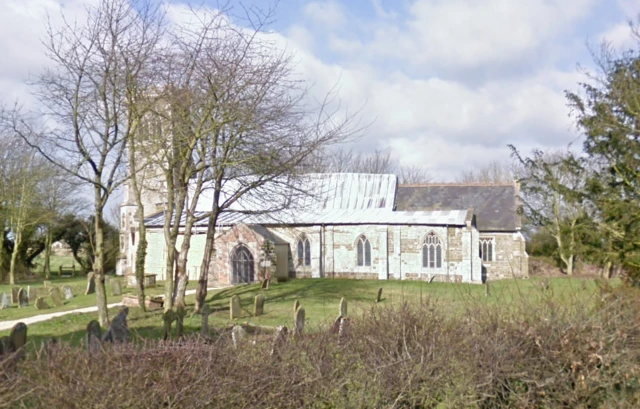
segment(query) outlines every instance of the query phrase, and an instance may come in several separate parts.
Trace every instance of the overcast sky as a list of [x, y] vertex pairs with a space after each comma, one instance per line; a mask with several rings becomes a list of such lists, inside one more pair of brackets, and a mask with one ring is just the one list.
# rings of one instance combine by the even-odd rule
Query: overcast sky
[[[438, 180], [452, 180], [460, 170], [497, 160], [509, 161], [508, 143], [526, 152], [533, 148], [562, 148], [579, 137], [570, 119], [563, 90], [575, 90], [581, 77], [576, 64], [590, 65], [587, 41], [596, 44], [604, 38], [619, 46], [631, 45], [627, 21], [640, 13], [640, 0], [331, 0], [325, 1], [281, 0], [273, 29], [296, 55], [297, 70], [314, 85], [314, 92], [321, 95], [336, 84], [342, 104], [352, 110], [361, 109], [364, 122], [374, 121], [355, 148], [365, 151], [389, 149], [402, 164], [426, 166]], [[47, 63], [40, 44], [43, 33], [42, 19], [46, 12], [59, 20], [60, 7], [69, 16], [82, 17], [85, 0], [0, 0], [0, 100], [10, 103], [17, 100], [28, 107], [38, 102], [29, 96], [25, 81]], [[180, 14], [180, 3], [173, 0], [173, 17]], [[266, 4], [265, 0], [254, 0], [258, 4]]]

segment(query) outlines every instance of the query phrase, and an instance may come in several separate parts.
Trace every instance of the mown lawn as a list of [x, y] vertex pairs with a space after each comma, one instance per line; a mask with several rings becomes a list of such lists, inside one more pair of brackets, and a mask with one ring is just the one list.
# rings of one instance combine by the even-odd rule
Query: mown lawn
[[[209, 319], [210, 327], [215, 328], [227, 327], [236, 323], [250, 323], [269, 326], [284, 325], [291, 327], [293, 323], [293, 304], [296, 299], [305, 307], [307, 327], [311, 331], [329, 325], [338, 314], [339, 301], [343, 296], [348, 302], [349, 316], [357, 316], [376, 306], [377, 289], [383, 287], [383, 304], [408, 302], [412, 303], [429, 302], [443, 305], [454, 313], [482, 313], [482, 309], [495, 305], [518, 306], [518, 300], [524, 299], [546, 301], [550, 299], [558, 304], [574, 306], [578, 308], [588, 308], [599, 294], [595, 280], [562, 278], [551, 279], [549, 289], [544, 291], [541, 279], [532, 278], [528, 280], [507, 280], [491, 283], [489, 298], [485, 294], [485, 285], [432, 283], [404, 281], [352, 280], [346, 279], [297, 279], [278, 284], [272, 284], [268, 290], [261, 290], [258, 284], [238, 286], [211, 292], [206, 300], [213, 312]], [[29, 339], [38, 344], [44, 339], [54, 337], [79, 343], [84, 335], [87, 323], [96, 317], [96, 313], [73, 314], [48, 321], [29, 325]], [[162, 324], [161, 311], [143, 313], [134, 307], [129, 314], [129, 326], [137, 339], [162, 337]], [[190, 314], [195, 298], [187, 295], [188, 315], [185, 319], [185, 333], [200, 331], [201, 317]], [[245, 316], [231, 321], [229, 317], [229, 298], [234, 295], [239, 295]], [[254, 296], [262, 292], [266, 299], [264, 316], [252, 317]], [[80, 295], [72, 301], [79, 306], [95, 305], [95, 296]], [[114, 316], [120, 308], [110, 310], [110, 316]], [[9, 331], [0, 331], [0, 336], [7, 335]], [[153, 291], [161, 293], [163, 288], [159, 287]], [[113, 303], [114, 296], [108, 300]]]

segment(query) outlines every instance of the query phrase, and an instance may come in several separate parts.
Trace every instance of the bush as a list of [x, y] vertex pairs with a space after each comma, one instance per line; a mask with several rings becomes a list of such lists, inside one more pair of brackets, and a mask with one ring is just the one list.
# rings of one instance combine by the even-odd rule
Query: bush
[[192, 337], [178, 342], [148, 342], [141, 345], [107, 345], [102, 353], [92, 357], [84, 350], [63, 344], [27, 357], [16, 370], [0, 373], [0, 407], [57, 408], [224, 408], [236, 407], [267, 408], [364, 408], [385, 407], [408, 408], [554, 408], [638, 407], [640, 403], [639, 369], [640, 360], [637, 318], [640, 311], [639, 290], [623, 287], [617, 290], [603, 285], [598, 299], [557, 305], [542, 293], [510, 305], [489, 306], [469, 301], [465, 311], [451, 311], [450, 307], [427, 301], [419, 305], [376, 306], [351, 319], [346, 335], [339, 342], [337, 334], [321, 331], [290, 340], [277, 358], [270, 356], [271, 338], [259, 338], [255, 345], [248, 341], [235, 350], [227, 334], [207, 343]]

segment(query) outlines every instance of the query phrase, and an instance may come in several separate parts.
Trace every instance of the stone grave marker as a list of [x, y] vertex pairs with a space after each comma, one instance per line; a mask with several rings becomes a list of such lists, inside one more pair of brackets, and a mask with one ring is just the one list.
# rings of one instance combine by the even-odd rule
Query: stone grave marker
[[164, 324], [164, 330], [165, 334], [164, 336], [164, 340], [168, 340], [170, 338], [171, 334], [171, 326], [173, 322], [176, 318], [175, 313], [173, 310], [168, 310], [170, 311], [164, 312], [162, 316]]
[[335, 320], [331, 327], [330, 333], [334, 334], [338, 334], [340, 325], [343, 318], [340, 314]]
[[294, 317], [295, 318], [295, 322], [294, 333], [298, 336], [302, 335], [304, 333], [305, 319], [305, 311], [304, 307], [300, 306], [297, 310]]
[[20, 287], [16, 286], [12, 287], [11, 288], [11, 300], [12, 304], [19, 304], [18, 293], [20, 289]]
[[114, 279], [112, 280], [111, 281], [110, 279], [111, 283], [112, 296], [121, 296], [122, 294], [122, 284], [120, 280]]
[[60, 294], [60, 291], [58, 287], [51, 287], [49, 291], [54, 306], [59, 307], [64, 305], [64, 303]]
[[48, 280], [44, 280], [43, 283], [44, 288], [48, 288], [52, 286], [52, 282]]
[[232, 339], [234, 347], [234, 348], [238, 348], [243, 340], [246, 336], [246, 332], [242, 326], [238, 325], [237, 325], [233, 327], [232, 332]]
[[232, 320], [241, 316], [242, 315], [242, 311], [239, 296], [235, 295], [231, 297], [230, 302], [230, 320]]
[[276, 330], [273, 341], [272, 348], [270, 355], [273, 356], [278, 356], [283, 347], [286, 342], [286, 338], [288, 333], [288, 328], [285, 326], [279, 326]]
[[29, 286], [27, 288], [27, 295], [30, 303], [36, 302], [35, 301], [37, 297], [37, 291], [35, 287]]
[[95, 280], [94, 273], [92, 272], [87, 275], [87, 285], [85, 293], [85, 295], [87, 295], [95, 293]]
[[382, 301], [382, 296], [383, 288], [381, 287], [378, 289], [376, 301], [378, 303]]
[[14, 351], [20, 351], [22, 356], [24, 353], [24, 347], [26, 343], [27, 337], [27, 325], [21, 322], [15, 324], [11, 331], [9, 336], [11, 344], [12, 344]]
[[338, 333], [338, 342], [340, 343], [344, 342], [345, 337], [347, 334], [348, 327], [349, 323], [349, 318], [341, 318]]
[[88, 323], [86, 330], [85, 344], [90, 354], [94, 354], [100, 351], [101, 346], [102, 332], [101, 326], [97, 320], [93, 320]]
[[67, 300], [71, 299], [74, 297], [72, 288], [69, 286], [65, 286], [61, 289], [63, 290], [64, 299]]
[[116, 315], [112, 321], [109, 327], [102, 340], [103, 342], [107, 341], [112, 342], [127, 342], [130, 338], [130, 334], [127, 323], [128, 307], [124, 306], [121, 311], [121, 312]]
[[261, 284], [261, 289], [264, 290], [269, 288], [269, 281], [268, 279], [264, 279]]
[[0, 296], [0, 309], [5, 309], [10, 307], [11, 306], [10, 297], [5, 293], [1, 293]]
[[345, 317], [348, 315], [347, 312], [347, 302], [345, 298], [343, 296], [340, 301], [339, 312], [340, 316]]
[[294, 314], [300, 306], [300, 302], [296, 299], [294, 302], [293, 309]]
[[29, 301], [27, 292], [24, 288], [20, 288], [19, 292], [18, 290], [18, 295], [19, 307], [26, 307], [29, 305]]
[[208, 323], [210, 313], [211, 315], [211, 310], [209, 306], [205, 304], [201, 311], [202, 319], [202, 321], [200, 333], [201, 336], [208, 336], [209, 332], [209, 328]]
[[50, 307], [47, 302], [46, 302], [44, 297], [38, 297], [36, 300], [35, 305], [36, 309], [41, 310], [45, 309], [49, 309]]
[[260, 316], [264, 314], [264, 303], [265, 299], [263, 294], [259, 294], [255, 297], [254, 302], [254, 316]]

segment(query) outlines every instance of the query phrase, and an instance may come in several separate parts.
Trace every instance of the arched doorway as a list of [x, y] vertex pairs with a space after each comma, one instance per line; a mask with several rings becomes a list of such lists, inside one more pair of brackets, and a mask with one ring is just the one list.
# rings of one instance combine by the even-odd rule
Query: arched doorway
[[255, 277], [254, 270], [254, 260], [252, 255], [248, 248], [243, 245], [239, 245], [233, 252], [231, 256], [232, 274], [232, 284], [245, 283], [253, 282]]

